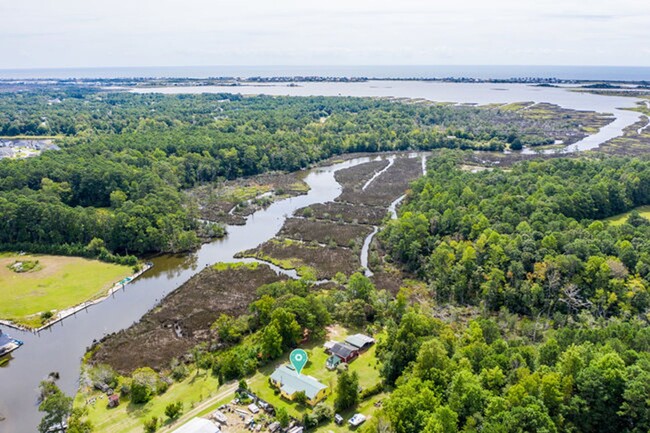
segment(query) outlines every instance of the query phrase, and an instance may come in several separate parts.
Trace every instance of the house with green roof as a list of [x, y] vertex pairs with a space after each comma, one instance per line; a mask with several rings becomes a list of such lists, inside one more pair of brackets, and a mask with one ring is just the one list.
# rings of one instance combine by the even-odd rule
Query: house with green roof
[[313, 406], [325, 398], [327, 394], [328, 387], [312, 377], [304, 374], [299, 374], [287, 365], [282, 365], [276, 369], [270, 377], [271, 383], [280, 390], [281, 395], [288, 400], [293, 401], [297, 393], [302, 392], [306, 395], [309, 404]]

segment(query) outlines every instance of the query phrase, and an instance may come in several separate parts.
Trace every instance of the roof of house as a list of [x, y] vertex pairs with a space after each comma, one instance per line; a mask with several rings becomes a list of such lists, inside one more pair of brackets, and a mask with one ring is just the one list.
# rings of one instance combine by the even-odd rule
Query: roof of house
[[329, 365], [337, 365], [341, 362], [341, 358], [337, 356], [333, 355], [331, 355], [331, 356], [327, 358], [326, 363]]
[[330, 348], [330, 352], [334, 355], [338, 356], [343, 359], [347, 359], [353, 353], [358, 351], [358, 348], [344, 343], [337, 343]]
[[375, 340], [373, 338], [363, 334], [356, 334], [350, 336], [346, 338], [345, 342], [353, 346], [360, 348], [369, 345], [374, 344]]
[[220, 428], [210, 421], [206, 419], [202, 418], [194, 418], [179, 428], [173, 431], [173, 433], [220, 433]]
[[304, 374], [299, 374], [285, 365], [284, 365], [277, 368], [271, 376], [271, 378], [274, 382], [279, 383], [282, 390], [288, 394], [291, 395], [297, 392], [303, 391], [309, 400], [313, 399], [322, 390], [328, 387], [312, 377]]

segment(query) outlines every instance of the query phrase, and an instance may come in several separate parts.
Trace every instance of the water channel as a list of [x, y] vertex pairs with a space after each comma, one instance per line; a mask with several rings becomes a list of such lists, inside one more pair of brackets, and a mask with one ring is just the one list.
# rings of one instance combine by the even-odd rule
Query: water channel
[[37, 409], [37, 396], [38, 384], [51, 372], [59, 372], [61, 377], [58, 383], [64, 392], [74, 395], [78, 386], [80, 361], [88, 346], [96, 339], [130, 326], [168, 294], [206, 266], [219, 262], [229, 262], [240, 261], [232, 257], [238, 252], [253, 248], [274, 236], [281, 228], [286, 218], [298, 209], [316, 203], [331, 201], [341, 194], [341, 185], [333, 178], [336, 171], [370, 161], [375, 158], [364, 157], [350, 160], [325, 167], [317, 167], [306, 172], [304, 180], [310, 187], [308, 194], [279, 201], [249, 216], [245, 226], [227, 226], [228, 234], [225, 238], [204, 245], [196, 252], [188, 255], [164, 256], [153, 259], [154, 267], [138, 279], [106, 300], [62, 321], [50, 328], [37, 334], [12, 329], [8, 330], [11, 335], [25, 342], [24, 346], [12, 354], [13, 358], [8, 364], [0, 369], [0, 412], [6, 419], [0, 422], [0, 433], [34, 433], [41, 416]]
[[[273, 237], [281, 228], [286, 218], [301, 207], [333, 200], [341, 193], [341, 187], [334, 178], [334, 172], [375, 159], [364, 157], [306, 171], [304, 180], [311, 187], [308, 194], [279, 201], [249, 216], [245, 226], [229, 226], [227, 237], [205, 245], [193, 254], [159, 257], [153, 260], [154, 268], [106, 300], [61, 322], [37, 334], [15, 330], [8, 330], [12, 336], [24, 341], [25, 345], [11, 355], [13, 359], [0, 369], [0, 417], [7, 418], [0, 422], [0, 433], [33, 433], [41, 417], [37, 407], [38, 384], [52, 371], [60, 372], [59, 387], [72, 396], [78, 387], [80, 361], [88, 346], [96, 339], [130, 326], [168, 294], [206, 266], [218, 262], [232, 262], [237, 252], [252, 248]], [[616, 120], [593, 135], [563, 150], [579, 151], [593, 148], [611, 138], [621, 135], [623, 128], [639, 120], [639, 113], [618, 109], [622, 107], [634, 107], [635, 98], [612, 97], [570, 92], [565, 89], [541, 88], [519, 85], [492, 85], [413, 82], [368, 82], [364, 83], [307, 83], [300, 87], [274, 86], [252, 87], [146, 89], [166, 93], [228, 92], [309, 95], [389, 96], [483, 104], [488, 103], [531, 101], [555, 103], [567, 108], [595, 110], [615, 114]], [[395, 209], [403, 197], [399, 197], [390, 207], [391, 214], [396, 215]], [[367, 247], [364, 259], [367, 264]]]

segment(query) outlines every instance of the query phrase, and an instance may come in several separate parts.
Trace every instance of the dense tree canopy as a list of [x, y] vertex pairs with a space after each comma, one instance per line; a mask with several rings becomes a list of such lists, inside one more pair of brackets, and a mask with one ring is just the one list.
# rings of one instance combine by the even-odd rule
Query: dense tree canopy
[[402, 207], [400, 219], [390, 223], [383, 235], [392, 257], [418, 273], [428, 281], [438, 301], [465, 304], [483, 303], [495, 312], [504, 306], [513, 312], [530, 315], [576, 314], [584, 308], [600, 316], [645, 314], [650, 306], [648, 287], [650, 280], [650, 222], [633, 214], [624, 225], [613, 225], [601, 220], [650, 202], [650, 162], [638, 159], [620, 158], [598, 160], [566, 159], [516, 164], [509, 170], [496, 170], [473, 173], [458, 168], [455, 156], [435, 159], [428, 175], [414, 183], [408, 203]]
[[88, 244], [96, 238], [104, 243], [103, 258], [114, 258], [113, 254], [136, 254], [187, 250], [196, 247], [199, 242], [195, 208], [180, 191], [202, 183], [251, 175], [270, 170], [296, 170], [332, 155], [348, 152], [439, 148], [502, 149], [512, 143], [535, 144], [549, 139], [545, 127], [555, 121], [557, 128], [570, 129], [576, 127], [562, 119], [538, 121], [528, 119], [515, 112], [486, 108], [406, 104], [378, 99], [313, 97], [309, 98], [253, 97], [219, 94], [167, 96], [153, 94], [113, 93], [70, 87], [60, 90], [50, 89], [0, 94], [0, 135], [57, 135], [62, 151], [47, 151], [38, 158], [0, 161], [0, 248], [100, 256]]
[[[381, 414], [364, 428], [368, 432], [384, 431], [387, 424], [394, 433], [427, 432], [645, 432], [649, 429], [650, 405], [647, 399], [650, 367], [650, 307], [648, 262], [650, 222], [634, 212], [619, 226], [601, 220], [650, 202], [650, 161], [630, 158], [592, 159], [565, 159], [519, 163], [505, 170], [497, 169], [473, 173], [460, 169], [461, 154], [444, 154], [432, 161], [427, 176], [415, 182], [399, 218], [389, 224], [382, 237], [392, 257], [427, 280], [430, 299], [387, 322], [387, 337], [378, 344], [384, 380], [395, 388]], [[465, 322], [443, 322], [426, 313], [435, 305], [454, 304], [482, 312], [483, 317]]]
[[[573, 324], [546, 331], [538, 343], [524, 325], [503, 312], [498, 318], [473, 320], [465, 327], [435, 323], [426, 335], [418, 339], [411, 352], [402, 356], [397, 379], [386, 376], [386, 380], [394, 380], [396, 386], [378, 419], [386, 417], [394, 433], [479, 431], [498, 432], [646, 432], [649, 427], [650, 406], [647, 399], [648, 380], [650, 372], [650, 335], [647, 323], [636, 320], [627, 322], [616, 319], [594, 321], [587, 313]], [[405, 349], [398, 338], [417, 322], [424, 326], [433, 320], [420, 312], [412, 311], [408, 322], [403, 321], [381, 344], [380, 353], [387, 366]], [[367, 432], [381, 431], [376, 421], [366, 427]]]

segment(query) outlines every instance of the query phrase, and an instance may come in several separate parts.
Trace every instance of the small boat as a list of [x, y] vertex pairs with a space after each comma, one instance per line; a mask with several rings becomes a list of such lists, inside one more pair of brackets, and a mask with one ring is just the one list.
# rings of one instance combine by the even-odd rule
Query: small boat
[[13, 338], [4, 333], [0, 329], [0, 356], [7, 355], [17, 349], [24, 344], [22, 341]]

